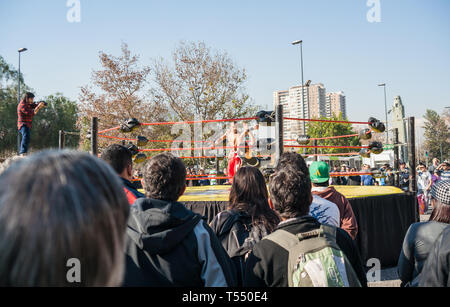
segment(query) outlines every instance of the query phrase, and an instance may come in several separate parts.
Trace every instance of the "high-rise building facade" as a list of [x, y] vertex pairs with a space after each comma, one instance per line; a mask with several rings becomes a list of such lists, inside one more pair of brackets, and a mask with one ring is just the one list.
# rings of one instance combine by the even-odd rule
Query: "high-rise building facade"
[[334, 115], [339, 116], [340, 113], [342, 113], [343, 119], [347, 118], [346, 107], [346, 99], [345, 95], [341, 90], [340, 92], [326, 93], [325, 98], [325, 116], [329, 118], [333, 116]]
[[[316, 84], [313, 84], [307, 87], [295, 86], [286, 91], [280, 91], [274, 92], [273, 100], [274, 106], [281, 104], [283, 107], [283, 111], [284, 117], [299, 118], [317, 118], [325, 115], [325, 99], [326, 91], [324, 85], [320, 83]], [[306, 134], [307, 128], [307, 123], [303, 121], [292, 121], [286, 120], [284, 123], [284, 133], [286, 138], [292, 139], [298, 137], [296, 136]]]
[[[346, 104], [346, 96], [342, 91], [331, 93], [326, 93], [325, 87], [322, 83], [318, 83], [307, 86], [293, 86], [287, 90], [274, 92], [273, 99], [274, 106], [283, 105], [283, 113], [284, 117], [299, 118], [304, 118], [309, 119], [314, 118], [325, 117], [329, 118], [334, 115], [338, 116], [341, 112], [343, 117], [347, 119]], [[297, 136], [307, 134], [308, 123], [304, 121], [297, 121], [285, 120], [283, 124], [285, 139], [296, 139]]]

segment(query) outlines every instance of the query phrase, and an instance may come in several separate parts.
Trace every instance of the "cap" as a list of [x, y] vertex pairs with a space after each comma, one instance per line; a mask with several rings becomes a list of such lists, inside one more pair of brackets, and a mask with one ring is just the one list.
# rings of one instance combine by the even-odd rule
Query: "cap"
[[329, 173], [329, 168], [328, 164], [322, 161], [314, 161], [309, 168], [310, 178], [313, 183], [322, 183], [328, 181], [330, 176]]
[[431, 189], [431, 197], [435, 199], [446, 205], [450, 205], [450, 181], [445, 180], [441, 180], [434, 184]]

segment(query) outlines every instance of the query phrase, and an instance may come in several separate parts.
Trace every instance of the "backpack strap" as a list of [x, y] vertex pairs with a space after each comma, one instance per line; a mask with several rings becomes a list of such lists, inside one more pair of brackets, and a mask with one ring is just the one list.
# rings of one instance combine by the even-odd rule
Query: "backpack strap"
[[264, 238], [262, 239], [265, 240], [269, 240], [279, 245], [284, 249], [288, 251], [299, 242], [299, 240], [297, 236], [287, 231], [280, 229], [277, 230]]
[[324, 234], [330, 239], [335, 242], [336, 242], [336, 238], [337, 228], [333, 226], [321, 224], [320, 229], [322, 229]]

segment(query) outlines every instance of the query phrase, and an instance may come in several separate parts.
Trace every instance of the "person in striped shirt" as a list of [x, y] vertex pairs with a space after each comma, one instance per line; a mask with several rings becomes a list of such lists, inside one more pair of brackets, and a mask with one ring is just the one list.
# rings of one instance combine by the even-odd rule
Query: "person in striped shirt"
[[443, 181], [450, 181], [450, 165], [448, 162], [443, 162], [437, 169], [441, 171], [440, 176], [440, 180]]

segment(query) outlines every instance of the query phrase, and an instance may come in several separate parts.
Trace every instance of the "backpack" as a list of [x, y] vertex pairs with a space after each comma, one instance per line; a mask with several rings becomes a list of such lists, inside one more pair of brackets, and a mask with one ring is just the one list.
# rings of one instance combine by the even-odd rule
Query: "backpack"
[[362, 287], [353, 268], [345, 255], [336, 243], [336, 227], [326, 225], [322, 225], [319, 229], [295, 235], [283, 230], [278, 230], [263, 239], [270, 240], [284, 248], [289, 252], [288, 269], [288, 281], [289, 287]]
[[233, 213], [226, 221], [223, 227], [224, 232], [218, 235], [220, 241], [226, 240], [228, 248], [227, 249], [230, 258], [243, 256], [246, 257], [252, 250], [254, 245], [261, 240], [261, 238], [267, 234], [265, 230], [253, 225], [251, 217], [246, 214], [240, 213]]
[[255, 244], [261, 240], [263, 236], [267, 235], [267, 231], [264, 227], [260, 227], [252, 225], [252, 218], [247, 214], [240, 212], [227, 212], [230, 214], [224, 222], [220, 233], [216, 233], [219, 240], [233, 262], [238, 272], [240, 286], [243, 281], [243, 276], [245, 269], [245, 262], [248, 256], [251, 252]]

